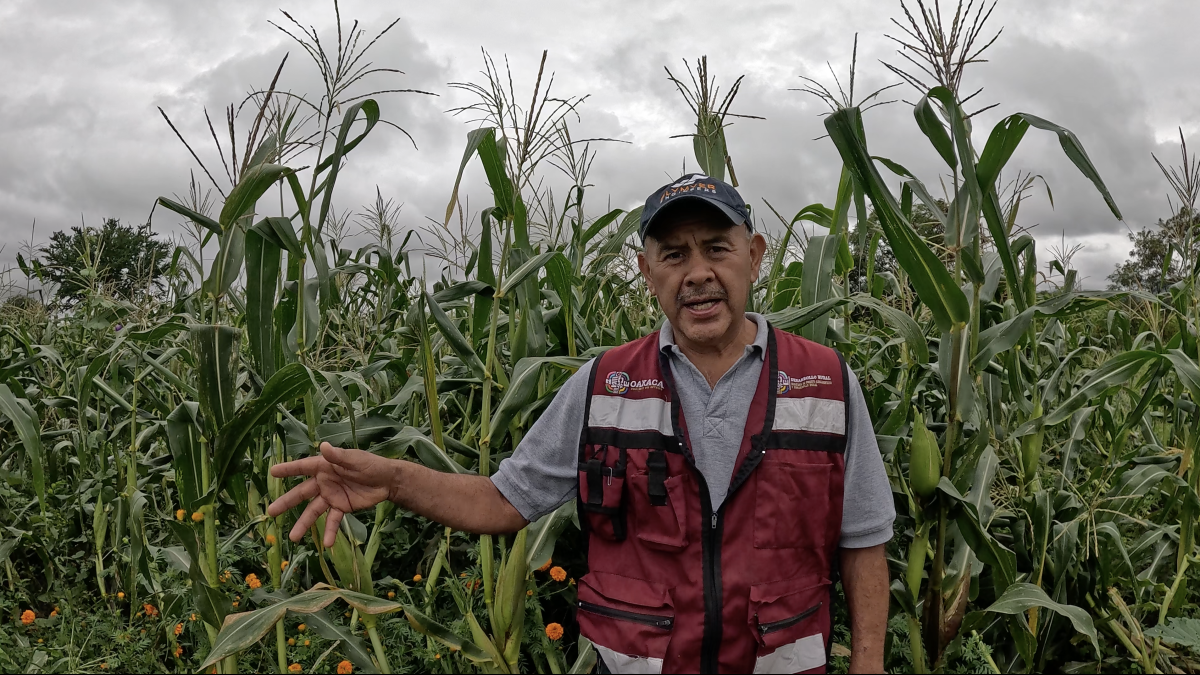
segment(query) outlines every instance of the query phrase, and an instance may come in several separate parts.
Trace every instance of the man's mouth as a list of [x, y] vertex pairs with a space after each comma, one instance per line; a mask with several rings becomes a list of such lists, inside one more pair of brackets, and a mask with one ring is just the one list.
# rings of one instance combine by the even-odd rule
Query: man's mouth
[[700, 312], [710, 309], [723, 300], [716, 298], [708, 298], [710, 299], [697, 300], [684, 303], [691, 310]]

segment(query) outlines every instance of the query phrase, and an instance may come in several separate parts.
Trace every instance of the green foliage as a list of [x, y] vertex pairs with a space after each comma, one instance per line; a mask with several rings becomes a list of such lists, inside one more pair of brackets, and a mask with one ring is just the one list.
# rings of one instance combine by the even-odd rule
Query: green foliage
[[1160, 220], [1154, 228], [1143, 228], [1137, 232], [1129, 232], [1128, 237], [1133, 246], [1129, 259], [1121, 263], [1108, 277], [1110, 290], [1142, 290], [1153, 293], [1160, 293], [1192, 274], [1185, 263], [1200, 259], [1200, 238], [1196, 235], [1200, 226], [1200, 216], [1186, 208], [1166, 220]]
[[147, 225], [134, 228], [109, 217], [101, 227], [76, 226], [67, 231], [57, 231], [50, 236], [50, 242], [39, 250], [40, 271], [45, 281], [55, 284], [56, 297], [69, 304], [78, 302], [89, 293], [100, 290], [124, 299], [134, 299], [142, 295], [153, 294], [161, 289], [161, 279], [170, 264], [171, 250], [168, 244], [156, 238]]

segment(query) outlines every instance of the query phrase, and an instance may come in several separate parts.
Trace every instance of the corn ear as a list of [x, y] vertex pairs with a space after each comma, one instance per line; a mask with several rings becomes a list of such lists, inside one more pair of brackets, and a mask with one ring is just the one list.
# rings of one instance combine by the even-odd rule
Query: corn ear
[[935, 435], [929, 431], [920, 412], [916, 410], [910, 446], [909, 477], [912, 488], [921, 498], [929, 498], [934, 492], [941, 476], [941, 451]]

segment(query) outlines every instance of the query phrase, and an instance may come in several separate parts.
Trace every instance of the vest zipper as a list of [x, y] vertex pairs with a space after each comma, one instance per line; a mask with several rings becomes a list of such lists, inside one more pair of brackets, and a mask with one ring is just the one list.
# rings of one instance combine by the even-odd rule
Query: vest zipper
[[[760, 635], [765, 636], [771, 633], [788, 628], [802, 621], [806, 618], [817, 612], [823, 604], [823, 601], [793, 617], [776, 621], [764, 623], [759, 623], [759, 629]], [[754, 617], [758, 620], [757, 613]]]
[[666, 617], [658, 615], [644, 614], [624, 611], [584, 601], [578, 601], [578, 608], [584, 611], [606, 617], [638, 623], [660, 629], [669, 630], [673, 627], [674, 616]]
[[723, 592], [720, 568], [721, 520], [722, 509], [713, 511], [709, 492], [705, 478], [687, 454], [688, 462], [697, 480], [701, 499], [702, 513], [710, 522], [710, 527], [701, 531], [703, 582], [703, 590], [705, 610], [705, 621], [701, 649], [700, 673], [717, 673], [719, 666], [719, 653], [723, 631]]

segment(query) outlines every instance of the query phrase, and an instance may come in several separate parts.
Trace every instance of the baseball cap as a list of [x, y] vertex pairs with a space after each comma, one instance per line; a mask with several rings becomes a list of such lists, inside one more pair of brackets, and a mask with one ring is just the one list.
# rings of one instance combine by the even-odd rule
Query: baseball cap
[[745, 224], [752, 230], [749, 207], [734, 187], [722, 181], [700, 173], [692, 173], [684, 176], [654, 191], [647, 199], [642, 213], [639, 233], [644, 242], [647, 232], [655, 220], [674, 205], [688, 201], [700, 201], [715, 207], [728, 217], [731, 225]]

